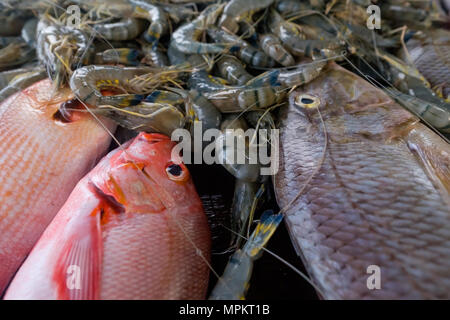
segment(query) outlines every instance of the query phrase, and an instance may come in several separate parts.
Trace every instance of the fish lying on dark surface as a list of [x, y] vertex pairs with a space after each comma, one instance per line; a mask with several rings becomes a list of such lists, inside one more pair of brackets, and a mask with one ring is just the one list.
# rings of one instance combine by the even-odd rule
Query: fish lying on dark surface
[[[381, 90], [343, 68], [333, 64], [319, 78], [290, 94], [289, 105], [280, 111], [280, 172], [273, 178], [278, 204], [286, 210], [286, 221], [294, 246], [306, 265], [312, 279], [325, 299], [361, 299], [450, 298], [450, 146], [442, 139], [394, 102]], [[369, 289], [368, 281], [373, 272], [368, 272], [368, 266], [378, 266], [381, 276], [380, 289]]]
[[87, 175], [79, 182], [64, 205], [39, 240], [11, 283], [5, 295], [5, 299], [139, 299], [205, 299], [209, 276], [210, 234], [206, 217], [187, 168], [170, 154], [175, 144], [165, 135], [140, 133], [136, 138], [110, 153]]

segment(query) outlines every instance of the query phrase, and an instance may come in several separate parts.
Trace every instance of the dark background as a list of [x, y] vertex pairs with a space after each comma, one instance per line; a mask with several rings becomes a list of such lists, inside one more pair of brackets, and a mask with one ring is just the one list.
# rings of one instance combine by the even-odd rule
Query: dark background
[[[210, 224], [213, 242], [212, 266], [217, 273], [221, 275], [232, 253], [220, 253], [229, 249], [230, 231], [221, 225], [229, 226], [230, 212], [234, 190], [235, 179], [221, 165], [188, 165], [189, 169], [200, 197], [204, 199], [215, 199], [213, 206], [204, 205]], [[268, 253], [264, 253], [260, 259], [256, 260], [246, 299], [251, 300], [269, 299], [273, 300], [296, 299], [318, 299], [314, 289], [300, 276], [283, 263]], [[284, 222], [282, 222], [269, 242], [267, 248], [292, 264], [305, 274], [305, 269], [300, 259], [297, 255], [292, 245]], [[263, 210], [272, 209], [276, 213], [279, 209], [274, 198], [272, 190], [265, 194], [266, 203], [255, 214], [261, 214]], [[217, 281], [216, 277], [211, 272], [209, 293]]]

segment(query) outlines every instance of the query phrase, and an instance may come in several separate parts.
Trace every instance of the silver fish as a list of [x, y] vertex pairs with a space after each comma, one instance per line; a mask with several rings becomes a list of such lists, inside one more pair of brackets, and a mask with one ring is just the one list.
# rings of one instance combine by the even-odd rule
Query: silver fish
[[[282, 109], [280, 116], [280, 170], [274, 178], [277, 201], [284, 210], [289, 231], [296, 250], [305, 263], [312, 279], [325, 299], [407, 299], [450, 298], [450, 146], [413, 116], [390, 99], [385, 93], [354, 74], [334, 64], [316, 80], [291, 93], [289, 106]], [[379, 283], [372, 277], [379, 275]]]

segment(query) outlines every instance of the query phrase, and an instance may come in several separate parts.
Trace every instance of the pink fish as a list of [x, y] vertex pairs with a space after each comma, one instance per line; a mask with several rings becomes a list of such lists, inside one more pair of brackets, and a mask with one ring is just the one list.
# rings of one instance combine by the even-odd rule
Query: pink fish
[[[10, 97], [0, 104], [0, 296], [18, 268], [48, 225], [65, 202], [78, 181], [91, 169], [104, 154], [110, 143], [110, 137], [104, 128], [89, 113], [74, 112], [64, 119], [59, 111], [60, 106], [68, 101], [73, 104], [73, 95], [70, 89], [62, 89], [53, 95], [51, 81], [47, 79], [39, 82]], [[101, 119], [105, 126], [110, 130], [115, 130], [111, 121]]]
[[75, 188], [67, 201], [44, 233], [15, 277], [5, 295], [5, 299], [200, 299], [205, 298], [209, 275], [210, 235], [206, 217], [187, 168], [177, 159], [172, 159], [171, 152], [175, 144], [165, 135], [141, 133], [133, 140], [106, 156]]

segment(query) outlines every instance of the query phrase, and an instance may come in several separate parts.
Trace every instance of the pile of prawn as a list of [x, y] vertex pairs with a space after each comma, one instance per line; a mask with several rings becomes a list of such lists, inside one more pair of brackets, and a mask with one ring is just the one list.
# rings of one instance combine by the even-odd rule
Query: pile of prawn
[[[330, 61], [334, 61], [364, 77], [373, 84], [382, 88], [401, 105], [416, 115], [445, 139], [450, 131], [450, 109], [447, 83], [434, 83], [424, 75], [409, 54], [406, 41], [413, 38], [425, 38], [430, 27], [448, 29], [448, 8], [436, 1], [297, 0], [233, 0], [229, 1], [185, 0], [154, 1], [150, 0], [5, 0], [0, 2], [0, 15], [9, 21], [6, 29], [0, 31], [0, 101], [45, 77], [52, 78], [55, 92], [60, 88], [69, 86], [83, 106], [82, 111], [111, 118], [120, 126], [136, 134], [140, 131], [162, 133], [169, 136], [177, 129], [184, 128], [193, 131], [195, 123], [201, 122], [203, 131], [216, 128], [226, 139], [227, 129], [255, 129], [253, 137], [244, 137], [246, 153], [257, 141], [258, 131], [277, 129], [276, 110], [287, 103], [287, 95], [296, 88], [317, 78]], [[281, 221], [284, 208], [277, 214], [260, 211], [261, 204], [271, 188], [269, 178], [260, 174], [263, 163], [231, 164], [224, 162], [224, 167], [236, 180], [229, 232], [233, 235], [227, 251], [234, 253], [222, 277], [212, 270], [219, 279], [210, 299], [238, 299], [244, 297], [250, 280], [253, 262], [261, 255], [263, 248]], [[366, 10], [373, 3], [379, 4], [384, 15], [382, 30], [370, 30], [365, 26], [369, 16]], [[433, 43], [449, 42], [448, 31], [428, 37]], [[225, 148], [218, 154], [224, 158], [236, 151]], [[70, 108], [60, 111], [63, 116], [70, 115]]]

